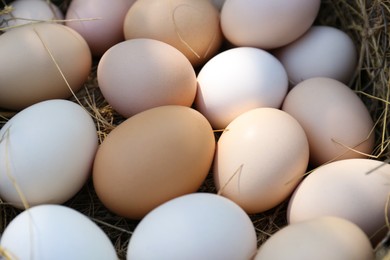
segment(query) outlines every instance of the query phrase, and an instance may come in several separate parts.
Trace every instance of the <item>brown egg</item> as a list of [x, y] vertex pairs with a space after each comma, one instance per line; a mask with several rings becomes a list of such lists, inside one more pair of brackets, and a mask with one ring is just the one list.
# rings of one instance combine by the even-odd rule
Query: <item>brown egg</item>
[[124, 34], [126, 39], [141, 38], [151, 38], [165, 42], [175, 47], [179, 50], [184, 53], [194, 66], [200, 65], [210, 58], [216, 53], [220, 46], [222, 41], [222, 34], [219, 23], [219, 12], [215, 6], [208, 0], [137, 0], [131, 7], [126, 16], [124, 23]]
[[206, 118], [197, 111], [191, 108], [183, 106], [172, 105], [158, 107], [147, 110], [127, 119], [116, 128], [108, 135], [99, 148], [95, 160], [93, 170], [93, 183], [98, 196], [104, 205], [113, 212], [121, 216], [134, 219], [140, 219], [150, 211], [162, 203], [179, 196], [197, 191], [208, 174], [213, 159], [215, 148], [215, 138], [211, 127]]
[[73, 92], [75, 92], [79, 90], [89, 75], [91, 68], [92, 60], [90, 51], [88, 46], [84, 39], [75, 31], [63, 25], [46, 23], [28, 25], [10, 30], [0, 36], [0, 78], [0, 107], [15, 110], [20, 110], [28, 106], [41, 101], [58, 98], [66, 98], [71, 97], [72, 93], [66, 83], [68, 82]]
[[292, 89], [287, 95], [283, 104], [282, 109], [297, 119], [304, 129], [308, 137], [310, 148], [310, 162], [314, 167], [333, 160], [338, 160], [352, 158], [364, 158], [373, 151], [374, 145], [374, 134], [372, 134], [372, 130], [374, 123], [366, 107], [360, 98], [346, 85], [336, 80], [329, 78], [320, 77], [316, 78], [311, 78], [301, 82]]

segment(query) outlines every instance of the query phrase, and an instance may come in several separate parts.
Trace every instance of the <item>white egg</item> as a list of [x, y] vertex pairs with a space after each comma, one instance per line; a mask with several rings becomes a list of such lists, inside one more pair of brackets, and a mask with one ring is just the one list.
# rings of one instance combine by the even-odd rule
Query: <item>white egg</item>
[[256, 235], [254, 227], [249, 217], [238, 205], [223, 197], [214, 194], [204, 193], [196, 193], [179, 197], [163, 204], [156, 208], [143, 218], [135, 230], [129, 242], [127, 254], [127, 259], [147, 259], [172, 260], [187, 259], [185, 260], [200, 259], [226, 260], [235, 259], [250, 259], [256, 252]]
[[0, 197], [15, 207], [24, 208], [23, 199], [25, 198], [30, 206], [45, 203], [62, 203], [69, 199], [79, 191], [89, 177], [92, 164], [98, 145], [98, 141], [95, 125], [90, 115], [80, 106], [73, 102], [65, 100], [50, 100], [37, 103], [21, 111], [8, 121], [0, 130]]
[[29, 259], [50, 260], [54, 259], [58, 260], [65, 259], [91, 259], [114, 260], [118, 259], [116, 253], [115, 249], [108, 237], [97, 225], [84, 215], [73, 209], [60, 205], [40, 205], [28, 209], [18, 215], [9, 223], [4, 232], [0, 241], [0, 245], [5, 252], [16, 259]]
[[345, 32], [333, 27], [327, 26], [312, 26], [305, 34], [295, 41], [275, 51], [274, 54], [282, 63], [286, 70], [292, 87], [304, 80], [315, 77], [328, 77], [342, 82], [348, 84], [352, 77], [356, 67], [357, 61], [357, 52], [353, 41]]
[[266, 51], [257, 48], [247, 47], [239, 47], [224, 51], [215, 56], [202, 67], [198, 75], [198, 89], [195, 101], [196, 108], [209, 120], [213, 128], [220, 129], [225, 128], [231, 121], [242, 113], [258, 107], [268, 107], [279, 108], [288, 90], [288, 79], [287, 74], [282, 64], [272, 55]]
[[64, 16], [62, 12], [59, 7], [53, 4], [48, 1], [42, 0], [18, 0], [11, 2], [8, 6], [12, 7], [12, 12], [8, 14], [0, 15], [0, 28], [5, 28], [19, 26], [30, 23], [40, 21], [64, 20]]

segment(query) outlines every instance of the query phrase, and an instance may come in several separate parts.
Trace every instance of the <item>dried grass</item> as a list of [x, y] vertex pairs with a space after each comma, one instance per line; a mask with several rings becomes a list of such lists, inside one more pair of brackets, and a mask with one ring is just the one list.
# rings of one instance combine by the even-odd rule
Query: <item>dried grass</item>
[[[389, 68], [390, 57], [388, 23], [390, 19], [390, 0], [323, 0], [321, 10], [316, 23], [338, 27], [350, 35], [356, 44], [360, 59], [353, 78], [349, 85], [356, 91], [365, 103], [376, 123], [375, 132], [377, 143], [373, 156], [386, 161], [390, 158], [389, 146], [390, 142], [389, 123], [390, 119], [389, 108], [390, 85]], [[126, 254], [127, 245], [132, 232], [139, 222], [119, 217], [111, 213], [101, 204], [96, 195], [90, 180], [80, 192], [65, 204], [79, 211], [88, 216], [103, 229], [110, 238], [116, 248], [119, 258], [124, 259]], [[114, 112], [104, 99], [99, 90], [96, 78], [96, 68], [97, 60], [89, 78], [83, 89], [77, 93], [72, 100], [81, 104], [93, 115], [98, 131], [99, 140], [102, 141], [110, 131], [125, 119]], [[263, 213], [250, 216], [255, 226], [258, 237], [259, 246], [282, 227], [286, 225], [286, 212], [287, 200], [284, 203], [273, 209]], [[0, 200], [0, 233], [7, 225], [20, 211]], [[211, 174], [198, 191], [216, 193]], [[0, 109], [0, 127], [15, 113]], [[56, 1], [64, 11], [67, 7], [70, 0]]]

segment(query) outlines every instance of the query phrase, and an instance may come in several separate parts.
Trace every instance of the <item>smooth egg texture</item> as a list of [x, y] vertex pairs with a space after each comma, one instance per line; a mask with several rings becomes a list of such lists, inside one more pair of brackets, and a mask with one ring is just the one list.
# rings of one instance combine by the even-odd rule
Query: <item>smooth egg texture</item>
[[92, 164], [98, 146], [97, 131], [93, 120], [86, 110], [77, 104], [66, 100], [49, 100], [37, 103], [19, 112], [6, 123], [0, 130], [0, 195], [1, 199], [18, 208], [25, 208], [24, 199], [30, 206], [50, 203], [61, 204], [73, 197], [82, 187], [86, 182], [91, 173]]
[[344, 218], [358, 225], [367, 235], [371, 240], [374, 246], [387, 233], [386, 218], [390, 215], [390, 210], [387, 206], [390, 192], [390, 165], [381, 161], [369, 159], [347, 159], [330, 163], [322, 166], [316, 169], [302, 181], [295, 191], [288, 205], [287, 218], [289, 223], [292, 224], [307, 220], [329, 215]]
[[64, 25], [51, 23], [39, 23], [37, 24], [32, 24], [10, 30], [0, 36], [0, 81], [0, 107], [12, 110], [20, 110], [34, 104], [48, 99], [67, 98], [82, 88], [90, 73], [92, 64], [92, 57], [88, 46], [84, 39], [76, 32], [72, 29]]
[[342, 260], [348, 259], [361, 260], [374, 260], [374, 252], [369, 239], [365, 233], [355, 224], [347, 220], [341, 218], [328, 216], [326, 217], [321, 217], [289, 225], [281, 229], [271, 236], [265, 243], [261, 245], [257, 254], [253, 260], [278, 260], [293, 259]]
[[175, 48], [168, 44], [157, 40], [149, 39], [134, 39], [119, 43], [109, 49], [99, 61], [97, 72], [97, 76], [99, 87], [108, 103], [119, 113], [126, 118], [150, 108], [165, 105], [180, 105], [190, 107], [195, 99], [197, 82], [195, 72], [191, 64], [185, 56]]
[[291, 0], [287, 1], [281, 0], [226, 0], [221, 11], [221, 26], [223, 34], [229, 42], [237, 46], [247, 46], [256, 47], [264, 49], [271, 49], [283, 46], [295, 40], [306, 32], [312, 25], [320, 9], [321, 0]]
[[146, 215], [151, 210], [166, 201], [185, 194], [197, 191], [207, 176], [212, 162], [215, 150], [215, 138], [211, 127], [207, 120], [197, 111], [189, 107], [172, 105], [153, 108], [137, 114], [129, 118], [118, 126], [108, 135], [99, 148], [95, 160], [93, 170], [93, 182], [97, 195], [107, 208], [117, 214], [128, 218], [139, 219]]
[[355, 45], [349, 35], [337, 28], [328, 26], [312, 26], [305, 34], [295, 41], [273, 52], [273, 53], [282, 63], [287, 72], [291, 85], [293, 86], [304, 80], [315, 77], [326, 77], [335, 79], [344, 83], [348, 84], [352, 77], [356, 67], [358, 57]]
[[159, 40], [168, 43], [182, 52], [190, 61], [193, 66], [199, 66], [216, 54], [222, 42], [223, 37], [220, 27], [219, 10], [208, 0], [137, 0], [129, 10], [125, 18], [124, 25], [124, 31], [125, 39], [144, 38], [149, 38]]
[[195, 106], [210, 122], [214, 129], [223, 129], [235, 118], [248, 110], [260, 107], [269, 107], [280, 108], [288, 89], [288, 79], [287, 74], [282, 64], [271, 54], [261, 49], [249, 47], [239, 47], [224, 51], [215, 56], [206, 63], [201, 69], [197, 76], [198, 84], [198, 88], [195, 101]]
[[63, 259], [94, 259], [117, 260], [117, 255], [114, 247], [106, 234], [97, 225], [84, 215], [77, 211], [71, 208], [59, 205], [46, 204], [30, 208], [17, 215], [7, 226], [3, 233], [0, 241], [0, 245], [4, 251], [15, 259], [38, 259], [42, 260]]
[[66, 25], [78, 32], [87, 42], [94, 56], [100, 56], [112, 46], [124, 40], [123, 25], [126, 13], [135, 1], [136, 0], [118, 0], [114, 1], [98, 0], [72, 0], [66, 12]]
[[218, 193], [232, 200], [242, 207], [247, 213], [259, 213], [275, 207], [289, 196], [302, 178], [307, 168], [309, 157], [309, 145], [304, 130], [294, 118], [279, 109], [271, 108], [257, 108], [244, 113], [233, 120], [222, 134], [218, 141], [213, 167], [214, 180]]
[[237, 205], [231, 201], [218, 195], [207, 193], [196, 193], [182, 196], [171, 200], [159, 206], [144, 217], [136, 228], [129, 242], [127, 253], [127, 260], [138, 259], [185, 260], [210, 259], [232, 260], [241, 259], [250, 259], [256, 252], [256, 234], [253, 224], [247, 214]]
[[310, 148], [310, 163], [315, 167], [330, 161], [352, 158], [365, 158], [372, 153], [375, 143], [375, 137], [372, 131], [374, 124], [368, 109], [356, 93], [346, 85], [334, 79], [321, 77], [319, 78], [311, 78], [301, 82], [292, 89], [287, 95], [283, 104], [282, 109], [297, 119], [304, 129], [308, 137]]

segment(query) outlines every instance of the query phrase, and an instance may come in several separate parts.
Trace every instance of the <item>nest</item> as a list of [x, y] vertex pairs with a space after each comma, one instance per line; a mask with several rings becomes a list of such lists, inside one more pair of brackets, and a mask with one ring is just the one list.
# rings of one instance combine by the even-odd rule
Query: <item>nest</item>
[[[342, 29], [353, 39], [359, 54], [359, 61], [353, 77], [349, 84], [352, 89], [358, 94], [366, 105], [376, 125], [375, 124], [376, 147], [371, 157], [388, 162], [390, 155], [389, 143], [390, 127], [389, 99], [390, 94], [389, 89], [390, 83], [389, 68], [390, 62], [388, 22], [390, 18], [390, 0], [323, 0], [319, 15], [314, 24], [329, 25]], [[106, 209], [96, 196], [91, 180], [89, 180], [78, 194], [64, 204], [75, 209], [89, 217], [104, 230], [115, 246], [119, 259], [125, 259], [127, 247], [130, 237], [138, 222], [117, 216]], [[96, 78], [96, 72], [97, 60], [83, 89], [70, 99], [81, 104], [93, 114], [98, 132], [99, 140], [103, 141], [108, 133], [125, 119], [116, 113], [104, 99], [99, 90]], [[259, 246], [267, 240], [274, 233], [287, 224], [286, 216], [287, 200], [280, 205], [266, 212], [250, 216], [256, 229]], [[0, 234], [6, 228], [8, 224], [20, 211], [4, 202], [0, 202]], [[198, 191], [216, 193], [211, 173]], [[8, 111], [0, 110], [0, 129], [13, 114]], [[65, 11], [70, 1], [52, 1]], [[0, 12], [4, 8], [0, 4]]]

